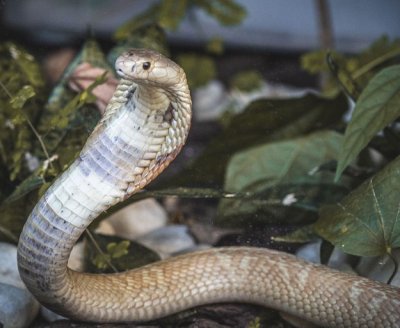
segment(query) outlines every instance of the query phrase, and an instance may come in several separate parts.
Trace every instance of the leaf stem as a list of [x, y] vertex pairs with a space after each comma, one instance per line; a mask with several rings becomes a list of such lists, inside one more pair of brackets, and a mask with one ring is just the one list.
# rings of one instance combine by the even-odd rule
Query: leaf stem
[[111, 262], [107, 257], [105, 253], [104, 253], [99, 245], [95, 239], [95, 238], [91, 232], [90, 233], [89, 229], [86, 229], [85, 231], [90, 240], [97, 251], [103, 258], [104, 260], [115, 273], [118, 273], [119, 271], [117, 269]]
[[12, 232], [7, 229], [0, 226], [0, 233], [1, 233], [9, 239], [16, 243], [18, 243], [18, 239]]
[[38, 140], [45, 155], [48, 161], [51, 168], [54, 169], [53, 165], [46, 147], [41, 136], [40, 135], [33, 125], [28, 117], [25, 113], [23, 113], [28, 124]]
[[3, 83], [4, 82], [0, 81], [0, 85], [10, 99], [12, 99], [12, 95], [11, 94]]
[[376, 58], [362, 67], [356, 71], [352, 73], [352, 75], [353, 79], [357, 79], [369, 71], [373, 68], [383, 63], [387, 60], [398, 55], [400, 55], [400, 49], [395, 49], [387, 53], [377, 58]]
[[387, 283], [390, 285], [393, 279], [396, 275], [398, 272], [399, 268], [399, 264], [395, 258], [392, 253], [387, 253], [389, 257], [393, 262], [394, 265], [394, 269], [390, 277], [389, 278]]

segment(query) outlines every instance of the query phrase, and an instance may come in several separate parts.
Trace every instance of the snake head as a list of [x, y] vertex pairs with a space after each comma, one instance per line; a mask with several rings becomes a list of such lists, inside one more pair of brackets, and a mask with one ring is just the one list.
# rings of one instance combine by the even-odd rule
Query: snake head
[[148, 85], [152, 85], [156, 87], [166, 88], [171, 87], [180, 83], [186, 79], [183, 69], [178, 65], [166, 57], [155, 51], [147, 49], [130, 49], [119, 56], [116, 61], [115, 66], [117, 74], [121, 77], [125, 79], [131, 80], [138, 84]]

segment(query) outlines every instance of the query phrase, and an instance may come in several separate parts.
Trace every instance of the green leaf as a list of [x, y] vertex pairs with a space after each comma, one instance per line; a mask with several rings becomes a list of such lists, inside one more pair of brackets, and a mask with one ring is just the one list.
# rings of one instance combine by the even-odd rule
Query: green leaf
[[272, 237], [272, 240], [277, 242], [294, 243], [306, 243], [311, 241], [316, 238], [316, 234], [315, 234], [313, 225], [311, 224], [312, 225], [307, 225], [287, 234]]
[[11, 157], [12, 161], [10, 164], [11, 171], [10, 176], [10, 180], [13, 181], [16, 179], [23, 167], [24, 161], [24, 156], [27, 151], [31, 148], [31, 143], [32, 143], [30, 130], [28, 127], [24, 128], [20, 127], [17, 132], [17, 135], [15, 143], [15, 147]]
[[219, 217], [218, 222], [223, 225], [240, 216], [252, 217], [257, 215], [268, 217], [269, 222], [275, 221], [276, 216], [269, 213], [276, 211], [291, 211], [290, 207], [315, 212], [321, 204], [340, 199], [347, 190], [346, 186], [335, 186], [330, 184], [333, 179], [333, 171], [318, 169], [321, 165], [334, 159], [339, 153], [342, 135], [331, 131], [324, 131], [311, 134], [305, 137], [267, 144], [236, 153], [228, 163], [225, 181], [225, 191], [230, 192], [249, 193], [251, 196], [234, 199], [221, 199], [218, 210]]
[[50, 154], [57, 154], [61, 169], [71, 161], [81, 149], [88, 136], [100, 118], [100, 114], [93, 103], [94, 98], [90, 93], [93, 88], [104, 81], [104, 76], [97, 79], [87, 90], [77, 94], [68, 87], [68, 82], [71, 75], [80, 64], [85, 62], [94, 67], [98, 67], [113, 72], [98, 44], [95, 40], [89, 39], [84, 44], [81, 50], [74, 59], [67, 67], [61, 79], [51, 93], [44, 111], [41, 116], [37, 128]]
[[[177, 61], [182, 67], [185, 70], [189, 86], [193, 89], [204, 85], [212, 79], [215, 78], [216, 72], [216, 68], [214, 60], [208, 56], [200, 55], [193, 53], [189, 54], [185, 54], [178, 56]], [[198, 68], [201, 67], [201, 69]]]
[[24, 157], [27, 152], [35, 153], [40, 146], [28, 121], [35, 122], [40, 115], [44, 105], [44, 80], [40, 72], [38, 63], [35, 58], [21, 47], [11, 42], [6, 42], [0, 45], [0, 109], [0, 126], [4, 127], [0, 130], [0, 165], [2, 165], [2, 175], [7, 174], [7, 178], [11, 184], [16, 180], [21, 181], [31, 174], [25, 164]]
[[226, 128], [211, 141], [203, 153], [179, 176], [170, 181], [172, 185], [204, 187], [205, 186], [222, 187], [226, 165], [231, 156], [238, 151], [269, 142], [288, 139], [308, 133], [316, 129], [320, 129], [331, 125], [340, 120], [342, 115], [347, 109], [347, 101], [341, 94], [332, 99], [319, 97], [315, 95], [309, 94], [301, 98], [281, 99], [261, 99], [253, 102], [241, 113], [233, 117]]
[[316, 232], [336, 246], [341, 248], [344, 252], [361, 256], [376, 256], [391, 253], [392, 249], [400, 247], [400, 157], [398, 157], [372, 178], [366, 181], [342, 200], [336, 204], [323, 207], [320, 212], [320, 217], [315, 226]]
[[107, 252], [105, 253], [98, 253], [92, 260], [93, 264], [99, 269], [107, 269], [112, 259], [117, 259], [123, 256], [128, 254], [128, 249], [130, 245], [130, 241], [126, 240], [124, 240], [118, 243], [116, 242], [111, 242], [106, 245], [106, 248]]
[[249, 70], [247, 71], [243, 71], [235, 75], [230, 82], [232, 88], [236, 88], [241, 91], [248, 92], [255, 90], [260, 88], [263, 82], [263, 77], [259, 71], [253, 70]]
[[105, 82], [106, 78], [107, 72], [104, 72], [102, 76], [100, 76], [91, 84], [86, 89], [79, 93], [70, 101], [64, 107], [59, 110], [58, 114], [53, 115], [52, 119], [50, 121], [50, 125], [54, 128], [65, 129], [71, 121], [71, 116], [83, 106], [87, 104], [93, 103], [96, 99], [91, 93], [95, 87]]
[[242, 191], [246, 190], [257, 191], [279, 184], [296, 183], [319, 183], [325, 180], [323, 175], [324, 171], [313, 174], [312, 171], [322, 164], [335, 159], [339, 153], [342, 139], [342, 135], [332, 131], [323, 131], [311, 134], [305, 137], [274, 143], [270, 143], [237, 153], [232, 158], [228, 164], [225, 182], [225, 190], [230, 191]]
[[78, 66], [83, 63], [86, 62], [90, 64], [94, 67], [104, 68], [110, 72], [113, 72], [113, 70], [107, 61], [98, 43], [94, 39], [90, 39], [85, 42], [80, 51], [75, 57], [65, 70], [62, 77], [59, 82], [56, 86], [52, 91], [49, 97], [48, 102], [49, 110], [48, 108], [46, 114], [51, 115], [54, 111], [58, 111], [60, 107], [64, 106], [74, 95], [75, 93], [71, 91], [67, 85], [70, 77]]
[[352, 72], [353, 79], [359, 79], [368, 73], [376, 73], [375, 68], [382, 68], [382, 64], [386, 62], [390, 62], [390, 60], [395, 58], [400, 55], [400, 39], [391, 40], [386, 36], [382, 36], [371, 44], [370, 46], [359, 54], [353, 57], [348, 61], [347, 65], [347, 69]]
[[95, 239], [103, 253], [101, 255], [94, 245], [88, 239], [85, 245], [85, 264], [89, 272], [96, 273], [102, 273], [113, 272], [107, 263], [111, 263], [119, 271], [123, 271], [139, 267], [160, 260], [160, 257], [155, 252], [133, 241], [129, 241], [113, 236], [109, 236], [98, 234], [94, 234]]
[[[222, 199], [219, 204], [216, 218], [214, 222], [216, 226], [226, 228], [240, 228], [247, 229], [254, 226], [277, 225], [282, 225], [286, 224], [295, 225], [300, 225], [309, 224], [317, 219], [317, 212], [321, 203], [327, 203], [327, 199], [332, 198], [337, 201], [336, 194], [340, 195], [339, 199], [343, 197], [344, 193], [338, 190], [334, 190], [331, 186], [323, 184], [319, 185], [301, 184], [290, 184], [288, 185], [280, 185], [257, 192], [249, 192], [234, 193], [238, 197]], [[329, 190], [332, 194], [323, 191]]]
[[245, 8], [232, 0], [217, 0], [213, 1], [195, 0], [163, 0], [152, 5], [143, 12], [135, 16], [115, 31], [114, 38], [118, 41], [123, 41], [127, 39], [135, 33], [137, 29], [149, 24], [157, 24], [167, 29], [176, 30], [185, 17], [188, 11], [193, 9], [194, 7], [198, 7], [202, 9], [217, 20], [223, 25], [230, 26], [240, 24], [246, 16]]
[[32, 175], [26, 179], [21, 183], [20, 183], [10, 196], [9, 195], [5, 201], [4, 199], [4, 204], [6, 204], [14, 202], [18, 200], [26, 195], [32, 191], [41, 187], [45, 182], [43, 178], [39, 176], [35, 175]]
[[107, 248], [107, 253], [108, 253], [112, 256], [110, 257], [115, 259], [123, 256], [128, 254], [128, 249], [130, 245], [130, 241], [126, 240], [124, 240], [118, 243], [113, 242], [108, 244], [106, 248]]
[[184, 18], [189, 6], [189, 0], [164, 0], [151, 6], [141, 14], [137, 15], [117, 29], [113, 37], [118, 41], [124, 41], [130, 38], [140, 29], [148, 25], [152, 25], [156, 24], [166, 29], [172, 30], [176, 30], [181, 22]]
[[232, 0], [216, 0], [212, 1], [194, 0], [194, 1], [199, 7], [203, 9], [211, 16], [218, 20], [220, 24], [227, 26], [237, 25], [241, 23], [246, 16], [246, 12], [245, 8], [241, 5]]
[[148, 24], [150, 25], [145, 25], [133, 30], [130, 34], [128, 34], [114, 47], [110, 50], [107, 56], [107, 59], [110, 65], [114, 66], [116, 60], [121, 54], [123, 52], [130, 48], [144, 48], [151, 49], [163, 54], [169, 58], [169, 52], [166, 37], [166, 33], [159, 25], [155, 24]]
[[[330, 70], [335, 80], [335, 84], [341, 88], [348, 96], [348, 97], [356, 102], [360, 95], [362, 89], [356, 81], [352, 78], [351, 73], [347, 70], [345, 66], [339, 65], [337, 60], [332, 53], [328, 52], [326, 59]], [[333, 90], [332, 92], [337, 92]]]
[[159, 15], [158, 23], [159, 23], [161, 27], [172, 30], [176, 30], [183, 19], [186, 13], [188, 5], [188, 0], [165, 0], [161, 2], [159, 11], [158, 15]]
[[28, 85], [25, 85], [10, 101], [12, 108], [17, 109], [22, 109], [26, 101], [31, 98], [35, 96], [36, 94], [32, 86]]
[[[7, 240], [13, 241], [15, 239], [11, 236], [19, 236], [23, 226], [24, 225], [29, 214], [38, 200], [38, 196], [37, 192], [33, 191], [24, 196], [12, 202], [3, 202], [0, 206], [0, 241]], [[6, 238], [1, 238], [4, 236]]]
[[326, 50], [317, 50], [319, 51], [308, 52], [304, 54], [300, 57], [300, 62], [301, 68], [311, 74], [315, 74], [319, 73], [323, 71], [328, 71], [328, 67], [326, 61], [326, 54], [327, 54]]
[[358, 54], [350, 56], [346, 56], [337, 52], [328, 50], [320, 50], [304, 54], [301, 58], [301, 67], [312, 74], [321, 73], [325, 73], [330, 71], [327, 64], [327, 53], [329, 52], [334, 59], [336, 66], [335, 72], [329, 72], [335, 74], [329, 74], [324, 84], [324, 90], [326, 94], [333, 94], [338, 91], [338, 79], [344, 88], [350, 91], [350, 94], [357, 94], [359, 89], [363, 89], [372, 77], [376, 74], [378, 69], [382, 69], [382, 65], [391, 65], [396, 63], [394, 60], [400, 56], [400, 40], [396, 39], [392, 41], [387, 37], [383, 36], [375, 41], [372, 45]]
[[400, 40], [396, 40], [391, 44], [382, 45], [377, 42], [379, 44], [373, 44], [370, 49], [369, 49], [361, 55], [360, 66], [352, 73], [353, 79], [358, 79], [367, 73], [373, 71], [373, 69], [394, 58], [400, 56]]
[[206, 47], [207, 52], [211, 53], [209, 54], [221, 55], [224, 51], [224, 46], [223, 39], [222, 39], [218, 37], [213, 37], [207, 42]]
[[260, 317], [257, 317], [253, 319], [248, 323], [247, 328], [261, 328], [260, 319]]
[[157, 23], [159, 10], [160, 10], [161, 3], [156, 3], [140, 14], [135, 16], [131, 19], [122, 25], [116, 30], [114, 34], [114, 38], [118, 41], [124, 41], [129, 38], [135, 33], [137, 29], [141, 28], [146, 25], [153, 24]]
[[39, 66], [34, 57], [22, 48], [8, 41], [7, 45], [10, 53], [14, 61], [19, 67], [20, 71], [27, 77], [30, 84], [36, 87], [43, 87], [45, 83], [42, 75], [41, 74]]
[[102, 270], [107, 269], [111, 260], [111, 255], [106, 253], [100, 253], [96, 255], [92, 260], [93, 266], [94, 264], [97, 269]]
[[360, 152], [377, 133], [390, 123], [400, 116], [400, 65], [394, 65], [383, 70], [374, 77], [363, 91], [357, 103], [351, 120], [346, 130], [342, 150], [339, 157], [335, 180], [338, 180], [346, 166], [352, 162]]

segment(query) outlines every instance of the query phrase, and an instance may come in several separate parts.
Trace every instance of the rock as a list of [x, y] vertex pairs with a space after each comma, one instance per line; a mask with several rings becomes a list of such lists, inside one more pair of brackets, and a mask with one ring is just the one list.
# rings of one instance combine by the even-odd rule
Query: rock
[[172, 254], [182, 252], [187, 249], [193, 248], [195, 244], [194, 238], [188, 233], [188, 228], [183, 225], [169, 225], [171, 226], [162, 227], [136, 239], [136, 241], [145, 246], [151, 249], [159, 254], [161, 258], [165, 258]]
[[[96, 229], [95, 232], [98, 234], [106, 235], [111, 236], [115, 236], [116, 234], [116, 232], [114, 228], [112, 223], [110, 221], [111, 216], [101, 221], [99, 225]], [[121, 211], [123, 211], [122, 209]]]
[[193, 107], [195, 114], [196, 119], [200, 121], [214, 120], [219, 117], [226, 109], [228, 105], [228, 100], [227, 93], [224, 86], [222, 82], [217, 80], [213, 80], [204, 86], [198, 88], [194, 91], [193, 96]]
[[83, 241], [79, 242], [75, 245], [74, 246], [71, 252], [70, 257], [68, 261], [68, 267], [75, 271], [82, 272], [84, 271], [84, 250], [85, 246]]
[[0, 326], [7, 328], [17, 328], [28, 327], [37, 315], [39, 308], [39, 304], [27, 290], [13, 286], [8, 284], [0, 283]]
[[210, 223], [206, 223], [191, 219], [187, 219], [187, 224], [189, 228], [191, 233], [200, 244], [211, 245], [215, 245], [225, 236], [233, 234], [239, 234], [242, 232], [241, 229], [220, 228]]
[[26, 288], [19, 275], [17, 263], [17, 248], [15, 245], [7, 243], [0, 243], [0, 283], [8, 284], [19, 288], [26, 289]]
[[133, 240], [140, 236], [141, 236], [161, 227], [165, 226], [168, 218], [167, 214], [163, 207], [154, 199], [149, 198], [135, 203], [126, 207], [102, 221], [96, 231], [96, 233], [115, 235], [122, 238]]
[[40, 311], [41, 314], [48, 322], [52, 322], [60, 320], [66, 319], [66, 318], [50, 310], [43, 306], [42, 305]]
[[[362, 257], [354, 270], [350, 264], [352, 262], [350, 256], [342, 252], [339, 248], [335, 247], [328, 264], [331, 267], [343, 271], [352, 273], [356, 272], [360, 275], [375, 280], [387, 283], [394, 271], [394, 265], [392, 260], [388, 256], [368, 257]], [[302, 258], [315, 263], [320, 263], [319, 258], [319, 252], [320, 242], [308, 244], [302, 247], [297, 251], [296, 255]], [[391, 285], [400, 287], [400, 271], [392, 278]], [[400, 250], [396, 248], [393, 252], [394, 257], [399, 263], [400, 259]]]
[[[296, 256], [310, 262], [316, 263], [320, 264], [320, 254], [321, 240], [317, 240], [319, 241], [311, 242], [299, 248], [296, 253]], [[344, 272], [354, 273], [354, 271], [348, 263], [349, 259], [349, 255], [342, 252], [339, 248], [335, 247], [328, 262], [328, 266]]]
[[191, 247], [187, 248], [186, 248], [177, 252], [172, 253], [171, 255], [175, 256], [185, 254], [192, 253], [194, 252], [206, 250], [212, 248], [212, 246], [207, 244], [198, 244]]
[[15, 245], [6, 243], [0, 243], [0, 323], [5, 327], [27, 327], [36, 316], [39, 310], [40, 305], [27, 289], [20, 277], [19, 274], [17, 262], [17, 248]]

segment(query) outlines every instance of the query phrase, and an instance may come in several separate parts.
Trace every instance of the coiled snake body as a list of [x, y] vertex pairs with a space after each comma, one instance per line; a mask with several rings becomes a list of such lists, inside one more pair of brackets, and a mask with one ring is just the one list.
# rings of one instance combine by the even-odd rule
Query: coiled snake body
[[71, 249], [85, 228], [103, 211], [141, 189], [161, 172], [175, 157], [185, 142], [190, 125], [191, 113], [191, 99], [184, 72], [177, 64], [157, 53], [149, 50], [135, 49], [122, 54], [116, 61], [116, 71], [122, 78], [107, 108], [105, 115], [92, 134], [76, 160], [47, 191], [33, 210], [23, 229], [18, 246], [18, 264], [22, 279], [38, 300], [52, 310], [69, 317], [86, 321], [106, 322], [151, 320], [201, 304], [221, 302], [250, 302], [278, 309], [322, 326], [339, 327], [400, 327], [400, 292], [397, 288], [302, 261], [290, 255], [266, 249], [244, 247], [218, 248], [176, 257], [124, 273], [97, 275], [74, 272], [66, 267]]

